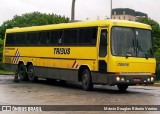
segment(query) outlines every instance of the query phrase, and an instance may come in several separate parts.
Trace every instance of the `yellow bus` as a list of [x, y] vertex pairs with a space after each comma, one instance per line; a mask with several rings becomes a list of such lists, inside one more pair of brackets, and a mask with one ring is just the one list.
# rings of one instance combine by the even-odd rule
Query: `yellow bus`
[[3, 56], [3, 65], [5, 69], [18, 73], [21, 80], [26, 80], [28, 79], [33, 82], [39, 78], [43, 78], [56, 80], [67, 81], [82, 82], [82, 86], [84, 90], [91, 90], [94, 84], [104, 84], [112, 86], [117, 85], [120, 91], [125, 91], [130, 85], [143, 84], [153, 84], [155, 80], [156, 61], [153, 55], [153, 44], [151, 32], [151, 26], [144, 24], [135, 22], [118, 20], [99, 20], [95, 21], [80, 22], [70, 23], [65, 23], [52, 25], [38, 26], [19, 28], [15, 28], [6, 30], [4, 45]]

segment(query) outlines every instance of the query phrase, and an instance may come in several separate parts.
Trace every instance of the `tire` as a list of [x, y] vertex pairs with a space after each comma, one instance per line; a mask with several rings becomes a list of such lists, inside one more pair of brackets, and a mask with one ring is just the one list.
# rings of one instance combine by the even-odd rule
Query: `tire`
[[123, 92], [127, 92], [126, 91], [128, 87], [128, 85], [117, 85], [117, 86], [119, 90], [119, 91]]
[[50, 83], [56, 83], [57, 80], [56, 79], [46, 78], [47, 82]]
[[93, 85], [90, 71], [88, 69], [84, 69], [82, 75], [82, 86], [85, 91], [89, 91], [93, 89]]
[[62, 85], [66, 85], [67, 82], [64, 80], [60, 80], [60, 84]]
[[27, 81], [28, 79], [27, 75], [26, 66], [22, 63], [21, 63], [18, 68], [18, 72], [20, 80], [23, 81]]
[[28, 74], [28, 77], [29, 81], [34, 82], [35, 82], [39, 79], [35, 76], [35, 71], [33, 65], [29, 65], [27, 70]]

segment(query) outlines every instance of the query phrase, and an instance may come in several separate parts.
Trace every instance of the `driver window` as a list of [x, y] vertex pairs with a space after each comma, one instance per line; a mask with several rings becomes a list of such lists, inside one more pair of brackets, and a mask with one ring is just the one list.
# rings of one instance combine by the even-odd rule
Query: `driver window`
[[101, 57], [105, 57], [107, 54], [107, 30], [105, 29], [106, 30], [101, 30], [100, 42], [99, 53], [100, 58]]

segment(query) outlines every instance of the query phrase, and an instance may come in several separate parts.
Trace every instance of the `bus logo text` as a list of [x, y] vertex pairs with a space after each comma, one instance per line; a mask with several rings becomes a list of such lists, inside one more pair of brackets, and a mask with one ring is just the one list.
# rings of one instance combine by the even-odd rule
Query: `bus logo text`
[[70, 48], [54, 48], [54, 54], [70, 54]]

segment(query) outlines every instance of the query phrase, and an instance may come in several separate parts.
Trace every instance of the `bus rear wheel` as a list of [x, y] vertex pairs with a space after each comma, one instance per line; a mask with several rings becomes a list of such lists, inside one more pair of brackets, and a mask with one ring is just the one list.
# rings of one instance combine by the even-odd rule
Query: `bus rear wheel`
[[117, 85], [117, 86], [119, 90], [119, 91], [124, 92], [127, 90], [128, 86], [129, 85]]
[[57, 80], [56, 79], [46, 78], [47, 82], [52, 83], [56, 83]]
[[34, 82], [36, 82], [38, 78], [35, 76], [35, 73], [33, 65], [29, 65], [28, 68], [28, 77], [29, 81]]
[[22, 63], [21, 63], [18, 68], [18, 72], [20, 80], [22, 81], [26, 81], [27, 79], [27, 75], [26, 66]]
[[91, 77], [91, 74], [89, 70], [88, 69], [84, 69], [82, 75], [82, 86], [85, 91], [88, 91], [93, 89], [93, 85]]

